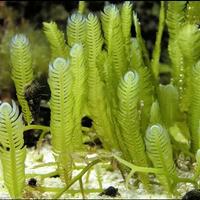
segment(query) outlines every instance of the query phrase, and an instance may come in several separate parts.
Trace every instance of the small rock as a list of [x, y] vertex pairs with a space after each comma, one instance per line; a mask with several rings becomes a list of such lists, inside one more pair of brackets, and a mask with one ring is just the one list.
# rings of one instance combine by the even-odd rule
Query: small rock
[[183, 196], [182, 200], [199, 200], [200, 198], [200, 190], [199, 189], [195, 189], [193, 190], [192, 190], [188, 192]]
[[118, 192], [118, 188], [113, 188], [115, 187], [111, 186], [106, 189], [101, 193], [100, 192], [100, 196], [105, 195], [113, 197], [117, 197], [115, 196], [120, 195]]

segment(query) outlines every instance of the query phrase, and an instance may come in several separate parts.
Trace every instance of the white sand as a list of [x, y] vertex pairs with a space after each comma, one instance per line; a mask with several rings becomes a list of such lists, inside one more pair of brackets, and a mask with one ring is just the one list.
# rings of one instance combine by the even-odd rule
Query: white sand
[[[99, 173], [101, 174], [103, 189], [110, 187], [108, 186], [113, 186], [117, 188], [120, 195], [115, 198], [118, 199], [165, 199], [170, 197], [165, 194], [162, 189], [159, 185], [153, 184], [152, 186], [155, 194], [148, 194], [144, 189], [141, 183], [139, 183], [139, 187], [137, 188], [133, 186], [134, 180], [133, 178], [130, 180], [129, 189], [126, 189], [124, 181], [119, 170], [111, 171], [107, 170], [98, 163], [99, 169]], [[33, 166], [43, 163], [53, 162], [54, 158], [52, 154], [50, 145], [46, 144], [42, 147], [40, 153], [33, 148], [27, 150], [27, 156], [25, 164], [26, 164], [26, 174], [36, 173], [45, 174], [53, 171], [57, 168], [55, 166], [51, 166], [32, 169]], [[63, 187], [64, 185], [59, 178], [45, 178], [42, 184], [38, 177], [37, 178], [38, 182], [36, 183], [42, 186], [51, 187]], [[90, 175], [89, 184], [84, 184], [84, 188], [99, 188], [98, 183], [96, 175], [96, 171], [93, 169]], [[0, 199], [10, 198], [6, 188], [4, 186], [3, 182], [1, 164], [0, 167]], [[38, 192], [30, 192], [31, 194], [26, 193], [28, 198], [32, 197], [35, 198], [52, 198], [55, 193], [49, 192], [42, 193]], [[189, 190], [193, 189], [193, 186], [190, 184], [181, 183], [177, 185], [177, 189], [181, 194], [180, 198]], [[107, 198], [114, 199], [113, 197], [103, 196], [99, 196], [99, 193], [90, 193], [85, 196], [89, 199], [100, 199]], [[180, 155], [179, 164], [184, 170], [187, 170], [188, 162], [182, 155]], [[68, 193], [62, 194], [62, 198], [82, 198], [81, 194], [77, 193], [73, 196]], [[188, 171], [186, 172], [180, 172], [182, 177], [191, 177], [192, 173]], [[75, 183], [71, 189], [79, 189], [79, 184]], [[77, 173], [81, 171], [74, 170], [73, 175], [77, 174]], [[82, 180], [85, 181], [85, 175]]]

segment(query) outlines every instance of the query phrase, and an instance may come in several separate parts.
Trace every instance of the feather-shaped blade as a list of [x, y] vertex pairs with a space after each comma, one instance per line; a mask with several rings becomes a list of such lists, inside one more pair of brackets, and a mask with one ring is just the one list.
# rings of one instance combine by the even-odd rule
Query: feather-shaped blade
[[22, 196], [23, 189], [25, 185], [25, 163], [24, 165], [26, 154], [26, 148], [24, 147], [23, 132], [24, 126], [21, 113], [19, 116], [19, 111], [14, 101], [12, 101], [12, 106], [8, 103], [5, 102], [1, 104], [0, 109], [0, 145], [1, 143], [0, 150], [0, 157], [2, 162], [4, 179], [5, 184], [12, 198], [21, 198]]

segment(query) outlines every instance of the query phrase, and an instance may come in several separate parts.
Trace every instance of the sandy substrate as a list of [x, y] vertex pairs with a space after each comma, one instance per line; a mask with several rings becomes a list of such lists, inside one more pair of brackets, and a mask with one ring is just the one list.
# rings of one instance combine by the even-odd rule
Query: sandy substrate
[[[181, 183], [177, 185], [177, 190], [181, 195], [177, 197], [169, 197], [158, 184], [152, 184], [153, 190], [153, 194], [148, 194], [141, 183], [139, 183], [139, 187], [133, 187], [135, 181], [133, 177], [130, 181], [130, 188], [126, 190], [125, 183], [119, 170], [112, 171], [106, 170], [106, 167], [102, 167], [100, 163], [95, 167], [97, 167], [101, 178], [103, 188], [105, 189], [111, 186], [118, 188], [119, 195], [115, 197], [116, 199], [152, 199], [181, 198], [185, 193], [193, 188], [192, 184], [186, 183]], [[30, 174], [35, 173], [40, 174], [44, 174], [55, 171], [56, 167], [55, 166], [41, 167], [36, 169], [32, 169], [33, 166], [43, 163], [53, 162], [54, 158], [52, 154], [50, 145], [46, 144], [42, 147], [40, 153], [33, 148], [27, 150], [26, 165], [26, 174]], [[55, 178], [46, 178], [42, 181], [37, 177], [33, 177], [37, 179], [37, 184], [41, 186], [50, 187], [55, 187], [59, 188], [64, 186], [59, 177]], [[51, 192], [44, 192], [42, 193], [38, 191], [27, 191], [26, 189], [24, 197], [27, 198], [41, 198], [43, 199], [52, 198], [55, 193]], [[84, 184], [84, 188], [94, 189], [99, 187], [98, 180], [96, 174], [97, 173], [97, 168], [96, 168], [92, 168], [88, 184]], [[0, 164], [0, 198], [2, 199], [9, 198], [9, 195], [4, 185], [2, 175], [2, 169]], [[86, 194], [86, 198], [91, 199], [103, 199], [108, 198], [115, 199], [114, 197], [104, 196], [106, 195], [100, 196], [98, 191], [98, 193], [94, 193]], [[72, 194], [64, 193], [61, 198], [78, 198], [82, 199], [81, 193]], [[183, 169], [187, 170], [188, 161], [180, 156], [180, 164]], [[190, 171], [189, 171], [179, 173], [183, 177], [189, 177], [192, 175]], [[79, 189], [79, 185], [77, 181], [70, 189], [74, 190]], [[78, 170], [74, 170], [73, 175], [75, 175], [81, 171]], [[83, 176], [83, 182], [85, 181], [86, 175]], [[28, 178], [25, 183], [28, 184]], [[155, 181], [157, 180], [151, 179]]]

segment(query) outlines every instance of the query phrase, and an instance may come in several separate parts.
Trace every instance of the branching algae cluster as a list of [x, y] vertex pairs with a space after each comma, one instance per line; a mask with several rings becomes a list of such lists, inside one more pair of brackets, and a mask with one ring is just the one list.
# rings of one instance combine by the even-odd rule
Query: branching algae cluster
[[[4, 182], [12, 198], [22, 198], [26, 179], [29, 175], [25, 173], [26, 148], [24, 145], [23, 132], [32, 129], [41, 129], [43, 133], [50, 132], [51, 138], [52, 150], [55, 158], [56, 172], [64, 183], [65, 187], [55, 190], [54, 198], [58, 198], [72, 186], [75, 182], [79, 181], [82, 194], [86, 191], [82, 178], [95, 164], [112, 160], [116, 161], [126, 180], [126, 186], [128, 187], [130, 178], [136, 173], [138, 180], [142, 182], [146, 190], [153, 192], [149, 174], [153, 174], [167, 193], [177, 195], [176, 185], [181, 182], [187, 182], [193, 184], [195, 188], [199, 188], [200, 160], [200, 86], [200, 31], [198, 25], [200, 21], [200, 2], [193, 2], [161, 2], [158, 29], [154, 50], [152, 56], [149, 55], [142, 37], [140, 24], [131, 2], [125, 2], [118, 6], [107, 2], [102, 12], [96, 13], [90, 12], [84, 2], [80, 2], [78, 9], [68, 17], [66, 29], [64, 32], [60, 30], [55, 22], [43, 22], [43, 29], [51, 50], [51, 58], [49, 58], [48, 82], [51, 93], [49, 104], [51, 113], [50, 127], [32, 123], [34, 119], [25, 96], [25, 90], [34, 80], [31, 45], [28, 38], [23, 34], [15, 34], [10, 43], [11, 75], [15, 85], [18, 101], [22, 109], [20, 113], [16, 102], [1, 102], [0, 111], [0, 156], [3, 168]], [[87, 155], [87, 150], [83, 144], [84, 140], [83, 129], [81, 125], [81, 118], [87, 114], [93, 121], [92, 129], [100, 139], [103, 145], [103, 150], [98, 152], [94, 160], [88, 160], [87, 166], [82, 168], [81, 172], [75, 176], [71, 175], [76, 166], [76, 156], [72, 156], [77, 152]], [[187, 179], [179, 175], [175, 161], [181, 152], [190, 157], [192, 162], [196, 162], [196, 166], [193, 170], [193, 177]], [[160, 64], [161, 40], [165, 24], [168, 29], [169, 37], [168, 50], [170, 63]], [[170, 84], [165, 85], [159, 84], [159, 73], [170, 72], [171, 76]], [[46, 191], [52, 191], [48, 188], [38, 186], [37, 190]], [[131, 26], [134, 26], [136, 38], [131, 36]], [[87, 129], [85, 135], [92, 130]], [[42, 164], [43, 168], [49, 164]]]

